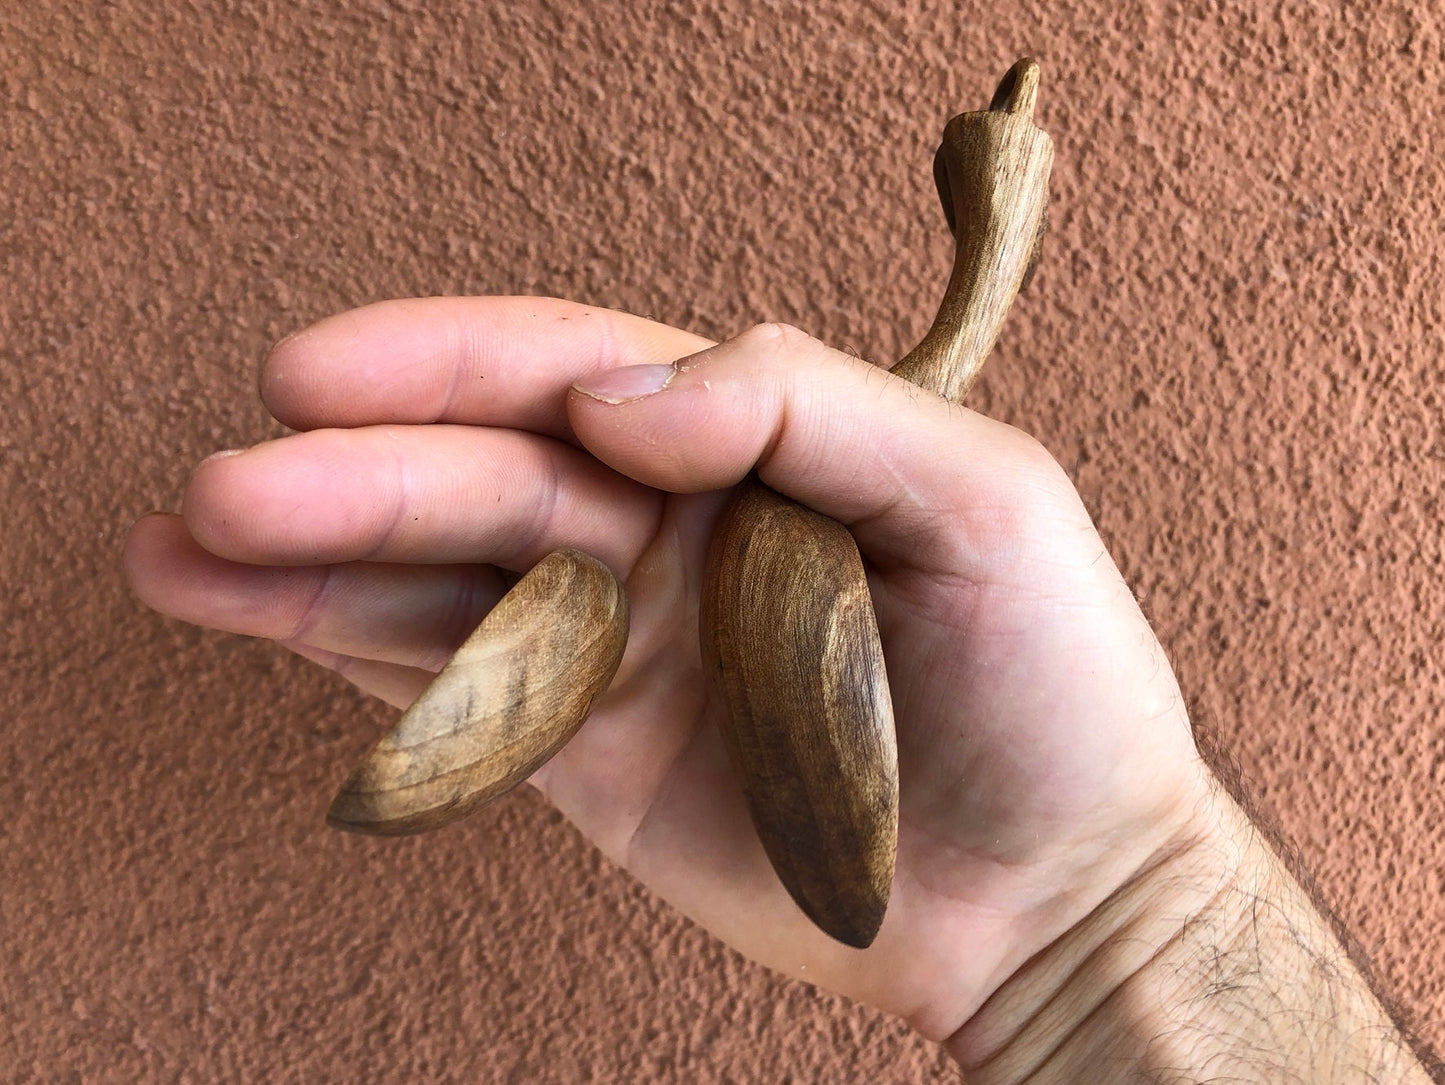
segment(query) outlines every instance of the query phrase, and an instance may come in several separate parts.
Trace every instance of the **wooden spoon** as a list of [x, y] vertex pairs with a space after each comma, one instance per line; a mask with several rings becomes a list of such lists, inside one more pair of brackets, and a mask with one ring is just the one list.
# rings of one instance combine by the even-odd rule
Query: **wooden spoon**
[[[699, 619], [705, 672], [726, 706], [723, 736], [764, 849], [784, 885], [805, 914], [832, 938], [862, 949], [873, 942], [887, 906], [896, 858], [898, 805], [896, 740], [883, 655], [861, 556], [846, 527], [771, 490], [754, 475], [739, 486], [712, 539]], [[1039, 76], [1036, 62], [1024, 58], [1008, 70], [988, 111], [963, 114], [948, 122], [934, 164], [935, 182], [957, 244], [953, 272], [934, 323], [921, 343], [891, 371], [957, 404], [972, 386], [1018, 291], [1029, 275], [1045, 225], [1052, 142], [1032, 121]]]

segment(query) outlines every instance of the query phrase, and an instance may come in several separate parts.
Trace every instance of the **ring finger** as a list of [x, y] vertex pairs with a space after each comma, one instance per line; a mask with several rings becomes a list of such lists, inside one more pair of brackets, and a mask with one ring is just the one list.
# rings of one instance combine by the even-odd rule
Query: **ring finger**
[[489, 565], [397, 565], [361, 562], [305, 567], [256, 565], [230, 561], [210, 553], [193, 539], [179, 515], [148, 516], [134, 526], [126, 543], [125, 562], [132, 587], [144, 602], [165, 614], [205, 627], [282, 641], [289, 647], [435, 672], [507, 590], [503, 574]]

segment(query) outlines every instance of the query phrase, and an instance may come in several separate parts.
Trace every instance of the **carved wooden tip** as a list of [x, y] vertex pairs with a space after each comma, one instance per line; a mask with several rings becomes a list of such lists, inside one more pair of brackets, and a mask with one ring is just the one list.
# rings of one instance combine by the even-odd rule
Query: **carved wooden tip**
[[1021, 58], [1009, 69], [1000, 82], [989, 107], [990, 111], [1000, 111], [1023, 115], [1032, 119], [1037, 100], [1040, 76], [1039, 64], [1031, 58]]
[[1053, 152], [1050, 138], [1032, 120], [1039, 82], [1038, 64], [1026, 58], [1017, 62], [1001, 80], [990, 109], [959, 114], [948, 122], [934, 164], [934, 179], [956, 244], [954, 269], [934, 322], [924, 340], [891, 371], [957, 404], [968, 393], [992, 348], [1015, 295], [1026, 285], [1037, 262], [1046, 225], [1047, 185]]
[[581, 725], [614, 676], [624, 651], [630, 619], [623, 587], [608, 567], [586, 554], [566, 549], [552, 552], [522, 578], [493, 609], [395, 726], [357, 765], [331, 805], [327, 822], [337, 829], [380, 835], [412, 834], [450, 824], [506, 793], [557, 752]]

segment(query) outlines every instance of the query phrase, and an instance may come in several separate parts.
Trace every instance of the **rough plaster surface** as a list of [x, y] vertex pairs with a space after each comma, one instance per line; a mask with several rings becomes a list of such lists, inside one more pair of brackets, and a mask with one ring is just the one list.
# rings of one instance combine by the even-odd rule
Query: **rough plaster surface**
[[981, 106], [1014, 56], [1034, 53], [1045, 67], [1040, 117], [1057, 142], [1052, 231], [1038, 278], [1009, 325], [974, 405], [1037, 434], [1072, 472], [1164, 640], [1199, 718], [1222, 733], [1346, 920], [1436, 1043], [1445, 1038], [1445, 683], [1442, 679], [1441, 249], [1445, 57], [1439, 8], [1401, 3], [877, 3], [544, 3], [86, 3], [0, 7], [0, 355], [4, 740], [0, 753], [0, 1077], [17, 1081], [928, 1082], [953, 1080], [946, 1060], [892, 1022], [749, 966], [610, 868], [536, 798], [525, 794], [435, 837], [381, 842], [328, 832], [321, 818], [334, 786], [391, 714], [273, 646], [183, 627], [141, 611], [118, 579], [118, 543], [134, 515], [175, 505], [190, 465], [210, 451], [276, 435], [254, 396], [255, 367], [270, 341], [323, 314], [388, 296], [446, 293], [546, 292], [626, 308], [721, 337], [761, 318], [786, 319], [872, 358], [893, 359], [922, 332], [942, 284], [950, 247], [931, 188], [929, 158], [948, 113]]

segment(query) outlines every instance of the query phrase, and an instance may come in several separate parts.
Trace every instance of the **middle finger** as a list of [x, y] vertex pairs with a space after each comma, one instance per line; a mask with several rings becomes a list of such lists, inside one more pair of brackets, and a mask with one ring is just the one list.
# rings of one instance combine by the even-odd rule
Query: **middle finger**
[[194, 538], [213, 553], [235, 561], [276, 565], [307, 565], [357, 561], [434, 563], [485, 562], [520, 572], [562, 544], [587, 551], [625, 577], [657, 526], [663, 495], [614, 472], [586, 454], [550, 438], [510, 430], [434, 425], [368, 427], [352, 430], [320, 430], [271, 441], [242, 452], [213, 456], [198, 467], [185, 494], [183, 513]]

